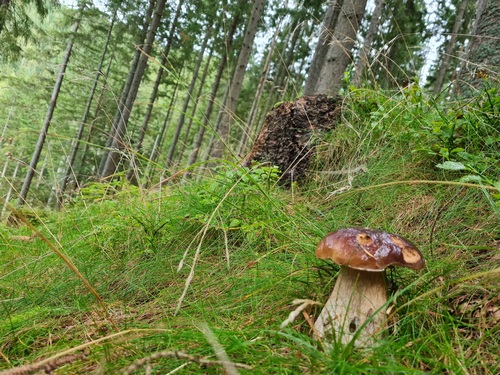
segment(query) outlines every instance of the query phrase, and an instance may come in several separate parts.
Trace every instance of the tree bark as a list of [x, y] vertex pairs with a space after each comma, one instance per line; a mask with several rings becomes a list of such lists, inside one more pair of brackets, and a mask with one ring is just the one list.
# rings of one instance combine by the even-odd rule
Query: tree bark
[[[239, 22], [239, 15], [233, 18], [233, 22], [227, 34], [227, 42], [222, 54], [218, 69], [216, 75], [209, 98], [205, 112], [193, 145], [193, 150], [190, 155], [188, 161], [188, 167], [196, 163], [201, 145], [203, 141], [204, 135], [209, 122], [209, 118], [212, 112], [214, 102], [221, 80], [227, 61], [228, 52], [230, 51], [235, 31]], [[186, 173], [183, 178], [189, 178], [191, 174]]]
[[180, 152], [178, 154], [176, 161], [177, 164], [180, 164], [184, 155], [187, 145], [189, 141], [190, 133], [193, 121], [195, 117], [200, 99], [203, 92], [204, 84], [208, 75], [208, 72], [211, 65], [211, 61], [214, 53], [214, 49], [212, 45], [205, 65], [201, 78], [196, 96], [190, 114], [184, 134]]
[[109, 177], [115, 173], [121, 158], [121, 153], [125, 150], [127, 143], [125, 139], [126, 130], [133, 106], [145, 71], [156, 35], [166, 4], [166, 0], [159, 0], [157, 4], [143, 49], [141, 52], [132, 83], [129, 90], [125, 104], [123, 108], [123, 112], [119, 118], [118, 124], [114, 126], [115, 132], [110, 152], [107, 157], [104, 167], [101, 173], [101, 178], [105, 178]]
[[62, 202], [61, 196], [64, 194], [70, 177], [74, 172], [74, 165], [79, 148], [81, 139], [82, 139], [84, 130], [87, 123], [90, 111], [99, 80], [102, 74], [102, 70], [108, 49], [118, 10], [119, 10], [120, 4], [118, 4], [114, 11], [111, 23], [109, 27], [106, 39], [93, 83], [89, 95], [78, 132], [76, 137], [72, 143], [71, 153], [67, 163], [67, 168], [64, 177], [63, 177], [60, 190], [57, 195], [57, 208], [59, 208]]
[[196, 82], [203, 60], [206, 47], [211, 34], [211, 27], [208, 25], [205, 35], [201, 48], [194, 72], [193, 73], [186, 97], [184, 101], [174, 134], [174, 135], [169, 148], [166, 160], [165, 167], [169, 168], [173, 161], [174, 154], [176, 150], [178, 142], [185, 119], [185, 115], [188, 109], [189, 104], [191, 100]]
[[171, 23], [165, 47], [162, 54], [162, 58], [160, 64], [150, 97], [139, 133], [134, 150], [135, 152], [131, 154], [129, 170], [127, 173], [127, 179], [131, 181], [136, 167], [135, 162], [135, 154], [141, 152], [142, 144], [146, 133], [153, 108], [161, 81], [168, 59], [178, 21], [184, 1], [185, 0], [179, 0], [175, 14]]
[[370, 51], [372, 47], [373, 42], [378, 32], [380, 20], [383, 8], [384, 8], [385, 0], [376, 0], [374, 9], [371, 17], [371, 21], [358, 58], [356, 65], [355, 71], [354, 86], [359, 87], [362, 83], [362, 81], [365, 69], [370, 59]]
[[[77, 187], [82, 184], [83, 174], [83, 169], [87, 164], [88, 152], [95, 129], [94, 123], [98, 117], [99, 113], [101, 109], [101, 105], [105, 90], [107, 89], [106, 84], [112, 64], [113, 60], [113, 54], [109, 61], [105, 72], [103, 73], [104, 81], [99, 94], [90, 125], [84, 144], [84, 148], [82, 154], [79, 171], [77, 178], [73, 187]], [[93, 175], [98, 173], [99, 169], [97, 161], [97, 157], [94, 158], [92, 172], [93, 170]]]
[[101, 176], [109, 155], [109, 151], [113, 144], [117, 127], [121, 117], [124, 111], [124, 107], [132, 85], [135, 75], [141, 54], [141, 50], [144, 46], [144, 44], [151, 22], [151, 18], [156, 4], [156, 0], [149, 0], [149, 4], [144, 17], [144, 21], [141, 34], [140, 34], [136, 48], [131, 62], [127, 79], [125, 82], [115, 115], [112, 123], [108, 138], [99, 166], [99, 174]]
[[351, 57], [353, 48], [361, 21], [365, 11], [367, 0], [347, 0], [342, 8], [325, 60], [322, 66], [320, 76], [315, 89], [315, 94], [337, 95], [342, 83], [345, 71], [347, 67], [352, 61]]
[[252, 11], [247, 26], [242, 48], [241, 48], [234, 74], [231, 83], [228, 98], [221, 122], [218, 131], [218, 136], [215, 142], [214, 148], [211, 155], [214, 158], [221, 158], [225, 148], [229, 149], [230, 145], [230, 134], [232, 125], [236, 116], [237, 103], [241, 92], [243, 80], [246, 70], [253, 48], [254, 41], [257, 30], [265, 4], [265, 0], [254, 0]]
[[19, 196], [17, 204], [19, 206], [25, 203], [37, 166], [46, 138], [56, 106], [57, 101], [64, 78], [65, 72], [70, 60], [74, 42], [74, 36], [77, 32], [81, 23], [84, 7], [81, 5], [79, 12], [78, 18], [73, 26], [71, 38], [67, 45], [62, 64], [57, 78], [53, 90], [49, 105], [35, 149]]
[[268, 76], [271, 59], [275, 49], [278, 36], [281, 29], [281, 22], [275, 32], [274, 36], [270, 45], [268, 48], [266, 59], [264, 61], [257, 88], [247, 120], [241, 136], [237, 152], [241, 156], [246, 146], [248, 138], [251, 137], [251, 130], [254, 124], [254, 123], [258, 109], [258, 105], [263, 93], [266, 80]]
[[433, 91], [436, 96], [440, 92], [441, 92], [444, 81], [448, 71], [449, 70], [450, 60], [454, 53], [456, 46], [456, 40], [462, 24], [465, 12], [467, 6], [468, 0], [462, 0], [456, 16], [455, 22], [453, 28], [450, 38], [447, 43], [445, 51], [441, 59], [441, 63], [439, 69]]
[[14, 190], [14, 182], [16, 178], [21, 162], [20, 160], [17, 160], [12, 176], [11, 181], [9, 184], [9, 188], [7, 192], [7, 194], [4, 199], [4, 204], [1, 211], [0, 218], [3, 218], [6, 213], [7, 209], [7, 206], [11, 198], [13, 190]]
[[500, 73], [500, 37], [500, 3], [496, 0], [478, 0], [475, 20], [472, 35], [467, 53], [466, 61], [466, 65], [461, 72], [461, 82], [458, 84], [461, 90], [461, 94], [467, 97], [471, 97], [482, 87], [485, 77]]
[[324, 95], [304, 96], [292, 102], [284, 102], [277, 106], [267, 115], [262, 129], [252, 149], [242, 162], [242, 166], [251, 166], [254, 162], [265, 163], [271, 166], [278, 166], [281, 172], [280, 182], [284, 185], [290, 185], [294, 182], [303, 180], [306, 176], [313, 152], [313, 146], [312, 135], [324, 131], [334, 129], [340, 116], [341, 110], [340, 102], [334, 98]]
[[321, 26], [318, 40], [306, 81], [303, 95], [311, 95], [316, 93], [316, 87], [320, 78], [321, 71], [325, 61], [336, 25], [344, 2], [344, 0], [332, 0], [328, 8]]

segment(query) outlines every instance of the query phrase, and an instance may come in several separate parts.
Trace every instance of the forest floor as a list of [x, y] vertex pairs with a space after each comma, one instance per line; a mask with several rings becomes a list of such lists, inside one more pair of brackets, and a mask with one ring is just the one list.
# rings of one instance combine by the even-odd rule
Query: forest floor
[[[365, 94], [345, 104], [341, 125], [316, 141], [316, 154], [307, 183], [284, 188], [276, 184], [276, 169], [261, 166], [250, 169], [228, 164], [199, 180], [173, 183], [150, 191], [116, 181], [110, 184], [89, 184], [58, 212], [27, 207], [22, 210], [39, 234], [26, 225], [0, 227], [0, 374], [35, 373], [37, 369], [58, 374], [104, 373], [199, 374], [500, 374], [500, 211], [497, 189], [492, 185], [461, 179], [464, 172], [458, 164], [435, 164], [443, 160], [423, 150], [422, 142], [434, 143], [433, 133], [425, 133], [433, 112], [422, 107], [427, 103], [409, 100], [407, 96], [382, 97], [377, 94]], [[388, 329], [371, 348], [335, 345], [330, 352], [312, 338], [311, 324], [332, 290], [339, 268], [331, 262], [315, 259], [316, 244], [330, 231], [351, 226], [378, 228], [407, 237], [417, 245], [427, 261], [424, 270], [392, 269], [389, 274]], [[280, 326], [296, 308], [295, 300], [317, 301], [285, 327]], [[103, 301], [99, 301], [81, 279], [86, 280]]]

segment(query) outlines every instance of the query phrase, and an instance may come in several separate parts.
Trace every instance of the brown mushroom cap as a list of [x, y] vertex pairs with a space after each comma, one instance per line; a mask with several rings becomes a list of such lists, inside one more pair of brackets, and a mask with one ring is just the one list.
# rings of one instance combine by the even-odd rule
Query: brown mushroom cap
[[425, 262], [422, 255], [415, 245], [407, 239], [398, 235], [392, 234], [377, 230], [373, 230], [365, 228], [348, 228], [338, 230], [327, 235], [319, 244], [316, 251], [316, 256], [321, 259], [330, 259], [340, 265], [356, 269], [370, 271], [382, 271], [391, 265], [408, 267], [417, 270], [423, 268]]

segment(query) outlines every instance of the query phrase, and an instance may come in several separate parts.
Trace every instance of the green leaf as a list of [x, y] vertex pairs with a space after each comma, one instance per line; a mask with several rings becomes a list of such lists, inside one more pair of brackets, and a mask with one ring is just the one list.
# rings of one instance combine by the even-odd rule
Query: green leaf
[[436, 167], [447, 170], [456, 170], [454, 171], [461, 170], [467, 170], [467, 168], [463, 163], [451, 161], [446, 161], [443, 163], [437, 164]]
[[242, 223], [242, 221], [240, 219], [234, 218], [230, 220], [229, 227], [232, 228], [240, 227]]
[[460, 182], [477, 183], [481, 183], [483, 182], [483, 178], [481, 176], [475, 175], [466, 175], [459, 179]]

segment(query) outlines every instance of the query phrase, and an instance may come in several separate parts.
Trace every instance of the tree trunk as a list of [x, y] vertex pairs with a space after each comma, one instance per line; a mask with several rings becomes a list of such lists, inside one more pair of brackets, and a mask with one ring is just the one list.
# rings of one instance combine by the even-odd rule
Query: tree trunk
[[55, 205], [57, 208], [60, 203], [57, 201], [60, 200], [62, 204], [62, 194], [60, 188], [62, 182], [65, 176], [64, 172], [68, 163], [67, 158], [64, 154], [60, 160], [59, 165], [55, 173], [53, 178], [54, 178], [48, 200], [47, 201], [47, 206], [50, 207], [54, 207]]
[[[103, 74], [104, 80], [101, 90], [98, 96], [97, 103], [92, 116], [92, 119], [86, 139], [84, 143], [84, 147], [80, 164], [79, 172], [75, 181], [73, 187], [77, 187], [82, 185], [83, 169], [86, 165], [88, 153], [92, 138], [95, 128], [94, 124], [99, 114], [101, 107], [102, 100], [104, 93], [107, 88], [106, 83], [112, 65], [113, 57], [112, 55], [106, 68], [106, 72]], [[98, 173], [99, 169], [97, 161], [97, 154], [93, 162], [93, 170]]]
[[370, 51], [372, 47], [373, 42], [378, 32], [380, 20], [383, 8], [384, 8], [385, 0], [376, 0], [374, 9], [372, 15], [371, 21], [359, 55], [358, 60], [356, 64], [355, 73], [354, 84], [357, 88], [362, 84], [365, 68], [369, 62], [370, 58]]
[[[344, 0], [332, 0], [327, 10], [322, 24], [320, 28], [319, 38], [308, 73], [308, 74], [304, 89], [304, 95], [311, 95], [316, 93], [316, 87], [320, 78], [320, 76], [329, 48], [339, 18], [340, 12], [343, 6]], [[346, 0], [349, 2], [355, 0]]]
[[241, 156], [246, 146], [248, 138], [251, 137], [251, 130], [254, 124], [254, 123], [258, 109], [258, 106], [263, 93], [266, 80], [268, 76], [271, 59], [275, 49], [278, 36], [281, 29], [281, 21], [278, 27], [277, 27], [273, 38], [268, 50], [266, 58], [264, 61], [257, 88], [247, 120], [241, 136], [237, 152]]
[[123, 108], [123, 112], [119, 118], [118, 124], [114, 126], [115, 132], [112, 145], [103, 169], [101, 173], [101, 178], [105, 178], [109, 177], [115, 173], [121, 158], [121, 153], [125, 150], [126, 146], [125, 136], [128, 123], [134, 103], [136, 97], [145, 71], [156, 35], [166, 4], [166, 0], [159, 0], [157, 4], [143, 49], [141, 52], [133, 80], [128, 93], [126, 102]]
[[74, 173], [74, 165], [79, 148], [81, 140], [83, 136], [84, 129], [86, 125], [99, 80], [102, 74], [102, 69], [109, 45], [117, 14], [120, 5], [117, 5], [114, 12], [111, 23], [109, 27], [105, 43], [101, 57], [89, 96], [77, 135], [72, 144], [71, 153], [68, 160], [67, 167], [64, 177], [63, 177], [60, 190], [57, 195], [57, 208], [59, 208], [62, 202], [61, 197], [64, 193], [71, 175]]
[[212, 47], [204, 67], [196, 97], [194, 101], [185, 131], [180, 151], [176, 160], [176, 164], [180, 164], [184, 155], [187, 145], [189, 141], [191, 127], [197, 111], [197, 107], [203, 92], [204, 84], [208, 75], [209, 70], [212, 57], [214, 52], [214, 48]]
[[352, 51], [360, 24], [365, 11], [367, 0], [347, 0], [342, 8], [324, 63], [321, 70], [320, 76], [315, 89], [315, 94], [337, 95], [342, 83], [345, 71], [347, 67], [352, 61], [351, 59]]
[[14, 190], [14, 182], [16, 178], [19, 168], [21, 161], [17, 160], [12, 176], [11, 181], [9, 184], [9, 188], [7, 194], [4, 199], [4, 203], [0, 216], [0, 218], [3, 218], [7, 210], [7, 206], [11, 198], [13, 190]]
[[144, 137], [145, 136], [153, 108], [164, 71], [167, 64], [170, 51], [174, 37], [174, 35], [183, 4], [185, 0], [179, 0], [175, 14], [173, 19], [172, 19], [165, 47], [163, 52], [161, 61], [149, 100], [147, 104], [146, 110], [134, 150], [135, 152], [131, 154], [130, 166], [127, 174], [127, 178], [130, 182], [134, 174], [135, 167], [135, 154], [141, 152], [142, 144]]
[[155, 9], [156, 0], [149, 0], [149, 4], [145, 14], [142, 32], [139, 37], [132, 61], [130, 65], [129, 72], [123, 88], [122, 92], [109, 134], [107, 142], [99, 166], [99, 175], [102, 175], [106, 163], [108, 159], [109, 153], [115, 139], [116, 130], [121, 117], [124, 111], [124, 107], [132, 85], [135, 75], [141, 54], [141, 50], [144, 46], [154, 9]]
[[211, 157], [218, 158], [222, 157], [224, 149], [229, 147], [231, 127], [234, 121], [236, 114], [237, 105], [240, 94], [245, 73], [253, 48], [254, 41], [257, 30], [265, 4], [265, 0], [255, 0], [246, 30], [242, 48], [241, 48], [234, 74], [231, 83], [228, 98], [221, 122], [218, 131], [218, 136], [215, 142], [214, 148]]
[[[220, 105], [221, 108], [218, 113], [215, 122], [215, 126], [212, 131], [208, 145], [206, 148], [205, 158], [202, 160], [207, 161], [211, 158], [212, 151], [215, 146], [216, 140], [219, 136], [218, 131], [221, 125], [224, 115], [225, 111], [223, 109], [223, 105]], [[219, 103], [226, 103], [227, 101], [230, 89], [230, 84], [226, 88], [225, 93], [221, 102]], [[201, 169], [206, 168], [208, 163], [204, 163]], [[214, 165], [210, 165], [211, 168]], [[200, 172], [200, 177], [202, 174]]]
[[[165, 135], [168, 129], [177, 96], [178, 91], [180, 84], [178, 80], [173, 89], [173, 93], [172, 91], [171, 99], [168, 106], [168, 110], [164, 118], [164, 121], [161, 129], [160, 136], [158, 139], [157, 149], [154, 155], [155, 159], [154, 161], [151, 157], [148, 163], [147, 171], [144, 175], [148, 176], [148, 180], [151, 180], [152, 168], [152, 164], [156, 162], [160, 154], [160, 150], [163, 148], [163, 144], [165, 139]], [[183, 66], [179, 72], [179, 76], [181, 77]], [[165, 173], [165, 169], [163, 169], [163, 173]], [[150, 181], [147, 181], [148, 185]]]
[[500, 3], [496, 0], [478, 0], [476, 13], [476, 17], [466, 59], [466, 65], [461, 72], [461, 81], [459, 85], [462, 94], [467, 97], [473, 96], [477, 90], [481, 88], [486, 77], [500, 73], [500, 37]]
[[[218, 69], [216, 75], [209, 98], [205, 112], [197, 134], [194, 141], [193, 148], [188, 160], [188, 167], [196, 163], [201, 145], [203, 141], [204, 135], [209, 122], [209, 118], [212, 112], [213, 106], [221, 80], [227, 61], [228, 52], [230, 51], [235, 31], [239, 22], [239, 15], [233, 18], [233, 22], [227, 34], [227, 42], [222, 54]], [[191, 174], [186, 173], [183, 178], [188, 178]]]
[[189, 104], [191, 100], [198, 75], [203, 61], [205, 50], [209, 40], [211, 32], [211, 27], [208, 25], [205, 35], [201, 48], [194, 72], [189, 86], [187, 94], [182, 107], [175, 132], [169, 148], [165, 164], [165, 168], [169, 168], [173, 161], [174, 154], [176, 150], [178, 142], [185, 119], [185, 115], [188, 109]]
[[79, 15], [72, 29], [72, 34], [66, 48], [62, 63], [52, 94], [49, 105], [35, 149], [23, 184], [17, 204], [19, 206], [25, 203], [35, 172], [46, 138], [56, 106], [57, 101], [64, 78], [65, 72], [71, 55], [74, 42], [73, 38], [79, 28], [83, 14], [83, 5], [79, 11]]
[[276, 90], [274, 90], [271, 96], [271, 103], [275, 104], [279, 90], [285, 91], [283, 89], [285, 85], [285, 78], [288, 77], [293, 65], [295, 61], [295, 49], [300, 37], [303, 36], [303, 20], [297, 19], [293, 21], [290, 29], [292, 34], [289, 42], [287, 41], [285, 45], [287, 47], [284, 52], [285, 56], [281, 65], [280, 63], [276, 73], [274, 84]]
[[467, 6], [468, 0], [462, 0], [462, 1], [458, 10], [452, 32], [448, 41], [446, 45], [446, 48], [443, 56], [442, 56], [440, 65], [433, 91], [435, 95], [441, 92], [443, 84], [447, 75], [449, 68], [450, 60], [454, 53], [456, 46], [456, 40], [462, 24], [464, 16]]

